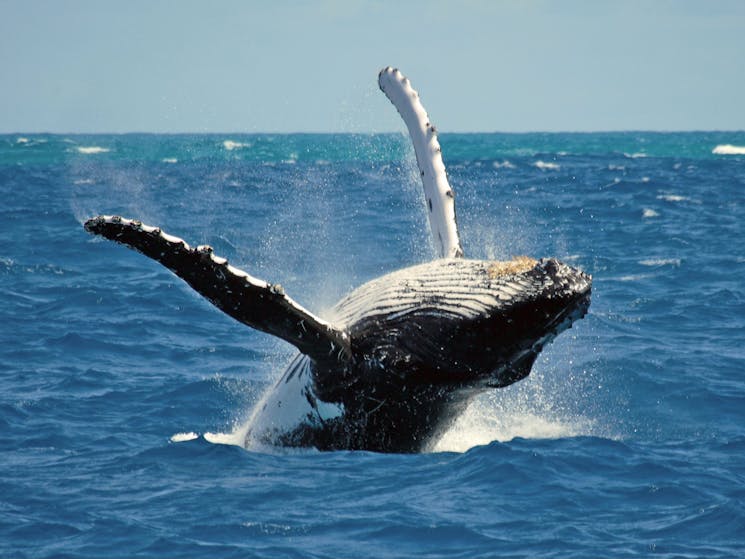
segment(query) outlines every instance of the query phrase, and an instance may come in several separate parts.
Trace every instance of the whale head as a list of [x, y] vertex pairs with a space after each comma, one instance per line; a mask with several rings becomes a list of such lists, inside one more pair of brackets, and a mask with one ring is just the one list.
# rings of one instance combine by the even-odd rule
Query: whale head
[[381, 371], [396, 371], [404, 385], [434, 384], [478, 388], [506, 386], [526, 376], [540, 350], [557, 335], [586, 313], [590, 303], [591, 277], [578, 269], [552, 258], [537, 260], [519, 256], [511, 261], [501, 262], [457, 258], [443, 259], [398, 271], [372, 281], [353, 292], [338, 304], [335, 317], [349, 332], [354, 353]]
[[477, 383], [486, 387], [502, 387], [513, 383], [528, 375], [537, 356], [544, 346], [586, 314], [590, 304], [592, 280], [591, 276], [554, 258], [536, 260], [520, 257], [511, 261], [494, 263], [488, 269], [496, 303], [480, 316], [461, 329], [461, 334], [454, 342], [461, 347], [481, 348], [469, 356], [461, 356], [469, 371], [476, 372]]

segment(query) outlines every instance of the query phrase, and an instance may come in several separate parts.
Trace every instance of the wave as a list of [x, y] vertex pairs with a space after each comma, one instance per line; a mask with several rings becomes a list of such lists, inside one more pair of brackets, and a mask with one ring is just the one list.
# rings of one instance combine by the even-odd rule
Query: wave
[[679, 267], [681, 264], [681, 259], [677, 258], [670, 258], [666, 259], [648, 259], [639, 261], [639, 264], [644, 266], [651, 267], [670, 266], [675, 267]]
[[174, 164], [179, 162], [177, 158], [164, 158], [161, 161], [164, 163]]
[[542, 170], [556, 170], [560, 169], [560, 165], [555, 163], [550, 162], [546, 162], [539, 160], [532, 164], [535, 167]]
[[111, 149], [98, 146], [80, 146], [75, 148], [79, 153], [84, 154], [94, 154], [105, 153], [110, 152]]
[[196, 439], [199, 435], [193, 432], [186, 433], [176, 433], [170, 437], [170, 441], [175, 443], [182, 442], [190, 441]]
[[672, 194], [662, 194], [657, 196], [657, 199], [663, 200], [669, 202], [681, 202], [691, 200], [688, 198], [680, 195]]
[[624, 153], [623, 156], [630, 159], [645, 158], [649, 156], [645, 153], [639, 152], [628, 154], [630, 153]]
[[42, 138], [31, 138], [20, 136], [15, 139], [15, 145], [20, 146], [27, 147], [31, 147], [46, 144], [49, 140]]
[[745, 155], [745, 146], [737, 146], [730, 144], [720, 144], [715, 147], [712, 151], [713, 154], [722, 155]]
[[644, 208], [642, 217], [645, 218], [654, 218], [659, 216], [658, 212], [650, 208]]
[[515, 165], [510, 162], [511, 161], [505, 160], [501, 162], [496, 161], [492, 162], [492, 166], [496, 169], [504, 168], [509, 169], [514, 169]]
[[223, 141], [223, 146], [226, 150], [230, 151], [238, 149], [246, 148], [251, 146], [251, 144], [247, 143], [238, 142], [230, 140]]

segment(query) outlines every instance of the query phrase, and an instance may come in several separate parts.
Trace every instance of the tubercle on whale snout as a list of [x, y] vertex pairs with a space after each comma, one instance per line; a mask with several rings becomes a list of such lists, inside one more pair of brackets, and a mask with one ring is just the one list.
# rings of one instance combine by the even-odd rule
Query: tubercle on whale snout
[[553, 280], [554, 284], [548, 291], [548, 295], [573, 295], [577, 297], [589, 296], [592, 288], [592, 276], [589, 274], [579, 269], [568, 265], [555, 258], [548, 258], [539, 260], [539, 264], [546, 274]]

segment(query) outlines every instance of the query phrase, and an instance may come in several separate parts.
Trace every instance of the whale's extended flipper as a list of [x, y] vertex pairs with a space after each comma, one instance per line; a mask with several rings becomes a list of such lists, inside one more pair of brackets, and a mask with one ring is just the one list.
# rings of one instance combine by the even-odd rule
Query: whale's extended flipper
[[429, 213], [429, 220], [435, 246], [440, 257], [459, 257], [463, 256], [458, 233], [455, 215], [454, 193], [448, 182], [435, 127], [430, 121], [426, 111], [420, 101], [418, 93], [413, 89], [408, 79], [397, 69], [386, 67], [380, 71], [378, 79], [379, 86], [396, 108], [407, 126], [414, 147]]
[[164, 265], [225, 313], [246, 325], [276, 336], [292, 344], [321, 365], [350, 358], [350, 344], [347, 334], [309, 312], [286, 295], [280, 285], [259, 280], [228, 264], [227, 260], [214, 255], [211, 248], [205, 245], [192, 248], [182, 239], [165, 234], [158, 228], [147, 226], [138, 221], [114, 216], [98, 216], [85, 222], [86, 230], [132, 248]]

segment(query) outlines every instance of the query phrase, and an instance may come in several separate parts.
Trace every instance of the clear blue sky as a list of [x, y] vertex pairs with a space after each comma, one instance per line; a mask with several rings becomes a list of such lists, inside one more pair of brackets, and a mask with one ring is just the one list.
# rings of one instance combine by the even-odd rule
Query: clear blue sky
[[380, 132], [402, 129], [396, 113], [376, 87], [377, 70], [386, 65], [398, 66], [412, 81], [441, 131], [544, 131], [745, 129], [745, 0], [698, 1], [504, 0], [412, 1], [332, 0], [312, 2], [274, 0], [205, 2], [146, 0], [98, 1], [0, 0], [0, 132], [286, 132], [303, 131]]

